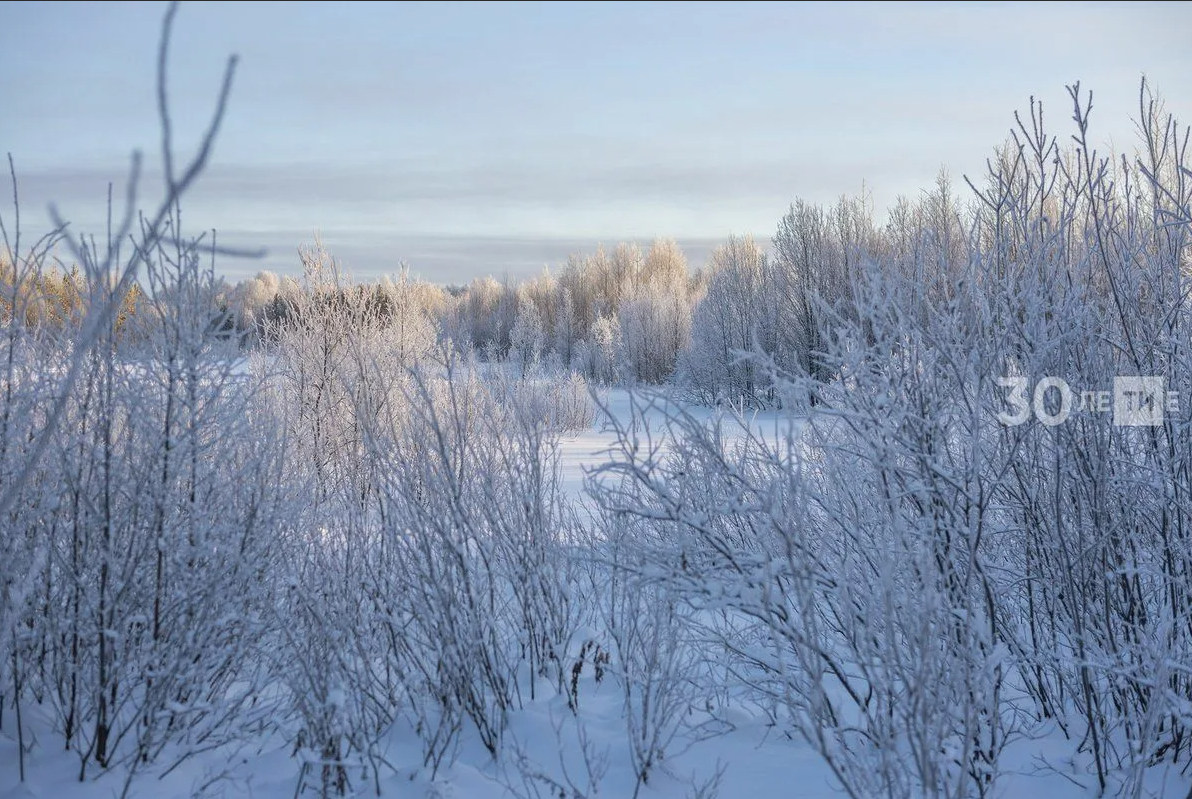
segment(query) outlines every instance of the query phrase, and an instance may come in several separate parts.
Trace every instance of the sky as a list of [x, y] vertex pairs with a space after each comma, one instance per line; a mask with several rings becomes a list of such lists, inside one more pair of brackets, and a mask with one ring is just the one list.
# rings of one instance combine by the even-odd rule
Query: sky
[[[977, 176], [1033, 96], [1042, 101], [1053, 132], [1072, 133], [1068, 83], [1094, 91], [1092, 138], [1104, 148], [1133, 149], [1140, 79], [1144, 75], [1179, 119], [1192, 122], [1192, 3], [321, 3], [185, 2], [177, 14], [169, 62], [169, 94], [178, 161], [190, 156], [211, 113], [227, 56], [239, 56], [231, 102], [208, 169], [182, 206], [187, 230], [216, 229], [221, 244], [268, 249], [262, 260], [220, 259], [216, 271], [233, 282], [263, 269], [298, 276], [297, 248], [318, 236], [357, 279], [371, 279], [408, 265], [412, 274], [437, 283], [461, 283], [483, 274], [520, 279], [563, 264], [568, 254], [626, 240], [677, 239], [696, 268], [731, 233], [769, 240], [790, 203], [799, 198], [819, 203], [867, 191], [879, 218], [899, 195], [916, 196], [945, 168], [963, 192], [963, 175]], [[146, 207], [160, 194], [161, 138], [156, 105], [156, 56], [165, 2], [0, 2], [0, 149], [15, 159], [25, 239], [49, 229], [47, 207], [54, 201], [74, 231], [102, 236], [109, 182], [121, 195], [132, 150], [142, 149], [149, 169], [141, 198]], [[0, 212], [12, 227], [11, 201]]]

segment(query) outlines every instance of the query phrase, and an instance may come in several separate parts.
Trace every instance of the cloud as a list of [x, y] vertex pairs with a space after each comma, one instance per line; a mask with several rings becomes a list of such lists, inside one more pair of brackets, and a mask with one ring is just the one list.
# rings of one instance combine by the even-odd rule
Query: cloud
[[[594, 253], [600, 244], [610, 251], [620, 240], [635, 241], [645, 249], [652, 242], [651, 238], [520, 237], [449, 235], [406, 235], [358, 231], [345, 234], [325, 233], [320, 238], [333, 256], [358, 280], [373, 280], [382, 275], [394, 275], [406, 264], [415, 277], [439, 284], [463, 284], [478, 276], [486, 275], [518, 281], [541, 273], [545, 267], [556, 273], [566, 264], [568, 255]], [[266, 245], [269, 254], [262, 260], [224, 260], [219, 271], [230, 281], [238, 281], [263, 269], [296, 276], [299, 272], [296, 250], [299, 243], [313, 243], [314, 233], [299, 231], [265, 231], [236, 230], [221, 232], [221, 241], [229, 245]], [[713, 248], [723, 242], [718, 238], [677, 238], [692, 269], [702, 268]]]
[[[463, 218], [520, 207], [559, 214], [571, 209], [586, 212], [592, 205], [622, 209], [630, 215], [648, 205], [720, 210], [731, 216], [735, 206], [777, 202], [776, 212], [797, 196], [812, 194], [829, 199], [861, 183], [853, 175], [876, 175], [898, 171], [886, 164], [861, 160], [845, 164], [826, 157], [791, 160], [763, 160], [732, 163], [626, 163], [606, 165], [577, 152], [572, 163], [482, 164], [471, 168], [436, 167], [415, 163], [348, 165], [307, 164], [214, 166], [205, 174], [191, 196], [191, 207], [212, 205], [253, 215], [268, 207], [281, 211], [321, 209], [338, 221], [358, 214], [363, 221], [378, 215], [423, 217], [432, 208], [441, 230], [455, 210]], [[115, 182], [120, 198], [123, 175], [116, 169], [37, 170], [20, 176], [22, 193], [35, 207], [56, 200], [64, 209], [76, 204], [93, 205], [105, 197], [109, 181]], [[146, 202], [160, 194], [160, 178], [149, 172], [144, 180]]]
[[[404, 262], [421, 278], [438, 283], [465, 283], [482, 274], [521, 279], [564, 264], [570, 254], [593, 252], [600, 243], [610, 248], [623, 239], [646, 244], [657, 235], [677, 237], [693, 267], [701, 266], [721, 235], [750, 230], [713, 227], [702, 237], [665, 221], [666, 214], [633, 200], [636, 193], [669, 198], [670, 202], [692, 204], [693, 187], [707, 184], [704, 201], [716, 218], [732, 191], [725, 178], [680, 171], [659, 177], [626, 172], [597, 178], [574, 174], [552, 181], [549, 175], [504, 177], [498, 169], [472, 177], [375, 172], [316, 168], [305, 174], [298, 166], [214, 171], [204, 177], [203, 189], [183, 202], [184, 228], [196, 232], [216, 227], [221, 246], [267, 250], [264, 259], [220, 258], [216, 271], [234, 283], [263, 269], [296, 276], [300, 270], [296, 249], [319, 235], [334, 255], [360, 280], [396, 273]], [[124, 175], [115, 169], [48, 170], [19, 175], [25, 242], [50, 229], [45, 208], [52, 199], [75, 232], [102, 237], [106, 227], [107, 184], [114, 183], [115, 217], [122, 215]], [[646, 221], [630, 224], [605, 214], [599, 233], [569, 235], [557, 232], [578, 226], [558, 212], [570, 204], [598, 215], [610, 201], [643, 214]], [[139, 200], [148, 209], [161, 193], [157, 177], [147, 174]], [[509, 214], [509, 205], [523, 205], [526, 215]], [[762, 218], [777, 217], [785, 206], [776, 206]], [[11, 229], [11, 213], [2, 212]]]
[[[432, 282], [461, 283], [484, 273], [522, 278], [566, 261], [568, 254], [594, 251], [597, 244], [671, 236], [685, 246], [691, 265], [701, 266], [714, 245], [730, 233], [750, 233], [767, 240], [789, 203], [801, 196], [816, 202], [831, 202], [842, 193], [861, 190], [860, 172], [882, 175], [884, 164], [842, 164], [825, 157], [798, 161], [761, 160], [727, 163], [625, 161], [610, 165], [578, 153], [570, 163], [481, 164], [468, 168], [439, 167], [413, 161], [365, 165], [295, 164], [217, 165], [210, 169], [183, 205], [184, 221], [191, 231], [216, 228], [221, 245], [269, 249], [265, 261], [222, 260], [217, 269], [234, 281], [264, 268], [293, 275], [298, 270], [296, 248], [319, 232], [334, 254], [362, 278], [396, 272], [403, 262]], [[105, 230], [107, 185], [113, 181], [119, 217], [125, 175], [119, 169], [39, 170], [20, 176], [24, 224], [35, 236], [39, 212], [52, 198], [77, 232], [101, 234]], [[150, 172], [145, 178], [140, 204], [149, 208], [160, 196], [160, 177]]]

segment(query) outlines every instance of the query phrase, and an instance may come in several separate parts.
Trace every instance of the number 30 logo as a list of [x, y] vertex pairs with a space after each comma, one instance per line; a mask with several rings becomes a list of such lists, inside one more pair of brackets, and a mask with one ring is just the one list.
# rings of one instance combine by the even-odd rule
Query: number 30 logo
[[[1029, 399], [1027, 393], [1029, 382], [1024, 376], [1008, 377], [997, 377], [998, 385], [1011, 389], [1005, 399], [1009, 403], [1011, 410], [999, 412], [996, 417], [1003, 425], [1016, 426], [1029, 421], [1033, 410], [1035, 416], [1046, 426], [1054, 426], [1062, 423], [1068, 419], [1072, 409], [1072, 393], [1066, 381], [1061, 378], [1049, 376], [1042, 378], [1034, 387], [1033, 396]], [[1049, 411], [1045, 403], [1047, 391], [1054, 388], [1059, 392], [1059, 408], [1054, 412]]]

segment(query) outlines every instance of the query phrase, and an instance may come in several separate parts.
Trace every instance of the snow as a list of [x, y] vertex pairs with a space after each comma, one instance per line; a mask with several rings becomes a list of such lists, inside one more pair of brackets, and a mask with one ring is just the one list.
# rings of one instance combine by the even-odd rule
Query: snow
[[[523, 772], [540, 772], [565, 785], [564, 769], [582, 791], [588, 777], [578, 730], [583, 729], [591, 752], [606, 765], [593, 797], [632, 797], [634, 782], [626, 745], [620, 694], [608, 678], [598, 685], [589, 674], [580, 684], [580, 713], [574, 718], [562, 697], [538, 700], [513, 716], [506, 736], [507, 754], [496, 763], [473, 736], [465, 736], [458, 761], [432, 777], [420, 764], [420, 746], [412, 730], [398, 726], [384, 739], [380, 754], [395, 768], [382, 770], [381, 796], [465, 799], [484, 799], [553, 795], [548, 792], [530, 793], [526, 786], [546, 783], [523, 778]], [[665, 762], [666, 773], [658, 773], [641, 792], [642, 799], [687, 799], [722, 770], [717, 796], [729, 799], [793, 796], [802, 799], [839, 799], [843, 794], [829, 769], [809, 745], [788, 735], [762, 717], [743, 707], [729, 715], [730, 730], [702, 741], [685, 735]], [[195, 757], [167, 774], [151, 768], [136, 776], [127, 795], [133, 799], [186, 799], [190, 797], [242, 797], [254, 799], [293, 799], [299, 766], [290, 746], [280, 742], [248, 741], [238, 750], [227, 749]], [[1087, 799], [1095, 795], [1095, 778], [1088, 765], [1070, 761], [1071, 743], [1054, 730], [1046, 739], [1018, 741], [1003, 756], [1003, 771], [993, 796], [1005, 799]], [[76, 757], [50, 746], [37, 746], [26, 762], [31, 778], [24, 784], [17, 782], [15, 742], [0, 737], [0, 797], [7, 799], [94, 799], [121, 795], [127, 773], [118, 768], [79, 783]], [[1192, 787], [1192, 779], [1171, 769], [1155, 769], [1146, 782], [1147, 796], [1184, 798]], [[373, 782], [353, 775], [351, 796], [375, 796]], [[42, 726], [40, 736], [49, 741], [54, 736]]]
[[737, 411], [731, 408], [715, 409], [684, 400], [670, 391], [656, 388], [637, 391], [621, 388], [603, 388], [596, 391], [597, 403], [602, 409], [591, 426], [585, 430], [565, 432], [560, 439], [558, 450], [561, 482], [567, 494], [577, 499], [583, 496], [586, 476], [594, 469], [607, 461], [618, 441], [617, 426], [629, 427], [634, 416], [632, 409], [636, 398], [637, 406], [648, 403], [639, 417], [644, 424], [642, 433], [665, 438], [667, 433], [668, 409], [680, 409], [694, 419], [709, 424], [720, 418], [725, 421], [729, 440], [741, 436], [747, 428], [763, 439], [773, 443], [798, 426], [800, 417], [775, 409]]

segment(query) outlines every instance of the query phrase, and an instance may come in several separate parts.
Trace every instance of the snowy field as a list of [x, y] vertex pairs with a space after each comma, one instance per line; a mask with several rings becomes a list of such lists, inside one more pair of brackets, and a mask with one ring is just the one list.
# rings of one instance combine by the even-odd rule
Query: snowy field
[[[765, 441], [773, 442], [798, 427], [798, 420], [785, 412], [770, 410], [744, 410], [736, 414], [731, 409], [717, 410], [691, 403], [669, 401], [666, 395], [656, 391], [633, 393], [624, 389], [601, 389], [596, 392], [597, 413], [595, 422], [588, 430], [564, 432], [559, 441], [559, 465], [562, 484], [569, 495], [578, 498], [583, 494], [586, 476], [608, 460], [618, 441], [617, 426], [629, 430], [638, 421], [637, 434], [643, 442], [658, 440], [665, 445], [668, 435], [668, 411], [681, 410], [695, 420], [711, 422], [718, 417], [722, 420], [729, 439], [740, 436], [739, 419]], [[631, 403], [641, 410], [633, 414]]]
[[[625, 747], [620, 695], [612, 684], [597, 685], [589, 674], [581, 683], [582, 711], [576, 720], [560, 697], [533, 703], [515, 716], [508, 734], [512, 750], [525, 754], [520, 767], [515, 754], [495, 763], [475, 739], [462, 742], [458, 762], [431, 779], [418, 766], [420, 747], [411, 730], [396, 728], [386, 739], [381, 754], [392, 767], [380, 779], [380, 796], [425, 799], [546, 799], [561, 796], [551, 783], [567, 786], [565, 797], [633, 797], [634, 781]], [[242, 797], [254, 799], [293, 799], [299, 770], [290, 746], [267, 741], [247, 741], [241, 749], [210, 752], [188, 761], [168, 774], [150, 768], [129, 786], [119, 770], [79, 783], [76, 758], [40, 748], [30, 760], [32, 778], [24, 785], [17, 784], [14, 744], [6, 739], [0, 746], [0, 795], [14, 799], [105, 799], [124, 795], [149, 799], [183, 799], [187, 797]], [[811, 746], [785, 737], [762, 719], [743, 710], [728, 721], [732, 725], [707, 740], [679, 740], [663, 772], [637, 795], [642, 799], [689, 799], [718, 796], [724, 799], [838, 799], [845, 794]], [[1087, 799], [1096, 795], [1094, 775], [1065, 759], [1069, 746], [1057, 736], [1051, 739], [1018, 742], [1005, 757], [1006, 769], [994, 795], [1006, 799]], [[1146, 784], [1151, 796], [1184, 799], [1192, 784], [1187, 776], [1156, 772]], [[378, 787], [369, 780], [359, 780], [349, 796], [374, 796]], [[711, 790], [709, 782], [719, 785], [718, 794]], [[571, 793], [569, 778], [580, 793]]]
[[[788, 797], [831, 799], [844, 795], [838, 780], [813, 747], [799, 738], [779, 719], [750, 702], [722, 702], [715, 718], [696, 705], [689, 707], [683, 725], [648, 782], [637, 791], [626, 739], [623, 696], [614, 673], [597, 674], [589, 662], [575, 680], [578, 712], [573, 714], [564, 695], [539, 696], [512, 714], [500, 758], [491, 757], [471, 729], [465, 729], [453, 751], [457, 758], [434, 774], [422, 764], [422, 744], [411, 724], [400, 718], [381, 739], [374, 754], [380, 771], [349, 770], [347, 795], [438, 799], [642, 797], [685, 799]], [[203, 751], [175, 764], [169, 748], [156, 764], [132, 774], [122, 766], [78, 781], [78, 755], [63, 751], [42, 710], [26, 704], [27, 781], [18, 782], [16, 742], [7, 734], [0, 736], [0, 796], [15, 799], [95, 799], [99, 797], [235, 797], [279, 799], [317, 794], [317, 780], [300, 777], [303, 758], [318, 767], [310, 752], [296, 752], [293, 743], [271, 734]], [[993, 796], [1008, 799], [1086, 799], [1097, 794], [1090, 764], [1071, 761], [1072, 744], [1054, 727], [1035, 738], [1011, 741], [1001, 758], [1002, 771]], [[616, 428], [632, 426], [631, 395], [623, 389], [605, 390], [598, 395], [603, 409], [590, 429], [562, 435], [558, 452], [562, 484], [568, 496], [580, 501], [587, 475], [605, 461], [618, 442]], [[1192, 780], [1170, 769], [1154, 769], [1142, 783], [1151, 797], [1185, 797]], [[745, 423], [762, 439], [775, 441], [799, 421], [780, 411], [745, 414]], [[661, 398], [637, 417], [639, 439], [665, 442], [669, 429]], [[682, 406], [696, 418], [711, 423], [719, 414], [706, 408]], [[732, 414], [723, 414], [730, 437], [742, 434]]]

